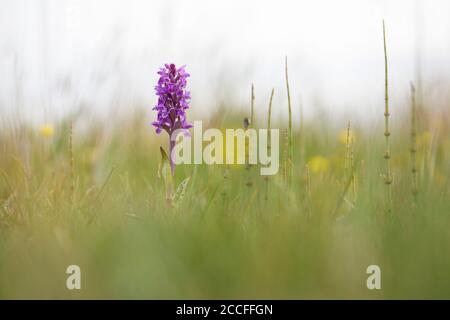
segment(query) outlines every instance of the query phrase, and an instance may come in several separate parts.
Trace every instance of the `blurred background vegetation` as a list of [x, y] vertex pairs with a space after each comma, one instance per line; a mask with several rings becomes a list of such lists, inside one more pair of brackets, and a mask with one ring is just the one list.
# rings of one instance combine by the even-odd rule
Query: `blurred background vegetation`
[[[147, 118], [138, 113], [126, 119], [86, 125], [81, 114], [73, 115], [62, 122], [37, 128], [19, 125], [2, 130], [0, 137], [0, 297], [5, 298], [426, 298], [450, 298], [449, 252], [450, 240], [449, 138], [448, 115], [421, 114], [417, 137], [418, 197], [413, 198], [410, 150], [409, 114], [404, 114], [405, 124], [392, 126], [393, 211], [387, 214], [384, 181], [382, 175], [385, 169], [383, 128], [368, 131], [353, 124], [349, 136], [346, 123], [335, 129], [327, 119], [316, 118], [293, 133], [294, 149], [292, 185], [287, 184], [284, 134], [280, 139], [280, 170], [277, 176], [260, 177], [258, 166], [179, 165], [176, 174], [177, 183], [190, 176], [184, 199], [176, 206], [167, 203], [162, 179], [158, 178], [159, 146], [166, 146], [168, 137], [155, 135]], [[203, 127], [240, 128], [246, 114], [218, 112], [222, 117], [214, 117]], [[70, 291], [65, 288], [66, 266], [77, 263], [82, 269], [82, 291]], [[380, 265], [382, 272], [382, 290], [368, 290], [366, 268], [372, 264]], [[348, 188], [348, 161], [352, 162], [354, 179]], [[284, 132], [285, 124], [275, 122], [272, 127]], [[265, 119], [257, 119], [255, 127], [264, 127]], [[350, 158], [347, 135], [353, 139]]]

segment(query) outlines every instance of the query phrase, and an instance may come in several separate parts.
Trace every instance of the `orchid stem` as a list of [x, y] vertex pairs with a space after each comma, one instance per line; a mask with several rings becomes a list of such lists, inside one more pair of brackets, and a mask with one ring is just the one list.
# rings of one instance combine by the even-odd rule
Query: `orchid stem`
[[175, 164], [172, 158], [173, 157], [172, 152], [172, 151], [175, 146], [176, 141], [172, 141], [170, 138], [169, 147], [169, 159], [171, 171], [172, 176], [176, 175], [175, 174]]

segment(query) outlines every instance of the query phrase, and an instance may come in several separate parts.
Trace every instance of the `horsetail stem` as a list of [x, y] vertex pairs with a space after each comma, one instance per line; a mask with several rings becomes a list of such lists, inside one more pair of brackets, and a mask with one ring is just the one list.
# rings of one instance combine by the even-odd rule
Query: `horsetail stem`
[[[254, 127], [254, 104], [255, 98], [254, 89], [254, 85], [252, 82], [251, 89], [251, 111], [250, 120], [247, 118], [244, 119], [244, 129], [247, 134], [247, 130], [251, 127]], [[245, 142], [245, 157], [246, 169], [248, 177], [246, 184], [247, 187], [251, 187], [253, 184], [253, 182], [250, 174], [250, 170], [251, 166], [249, 162], [249, 145], [248, 138], [246, 135]]]
[[390, 153], [390, 144], [389, 117], [390, 115], [389, 110], [389, 106], [388, 83], [388, 68], [387, 49], [386, 40], [385, 23], [383, 19], [383, 35], [384, 53], [385, 75], [385, 110], [384, 114], [385, 120], [385, 133], [384, 131], [386, 149], [384, 157], [386, 161], [385, 184], [387, 188], [386, 192], [387, 194], [387, 209], [389, 213], [392, 211], [392, 179], [390, 161], [391, 156]]
[[411, 157], [411, 162], [412, 184], [412, 188], [413, 204], [416, 205], [417, 203], [418, 187], [417, 160], [416, 156], [417, 150], [417, 142], [416, 113], [417, 112], [416, 107], [415, 88], [413, 83], [410, 84], [411, 90], [411, 147], [410, 151]]
[[[272, 88], [271, 94], [270, 96], [268, 113], [267, 132], [268, 141], [267, 142], [267, 154], [270, 154], [271, 152], [271, 120], [272, 104], [274, 93], [274, 88]], [[265, 199], [266, 201], [268, 198], [268, 186], [269, 188], [268, 182], [269, 178], [270, 177], [266, 176], [264, 178], [266, 182], [266, 186]]]
[[289, 166], [289, 172], [288, 183], [290, 186], [293, 175], [293, 148], [292, 127], [292, 116], [291, 103], [290, 90], [288, 76], [288, 70], [287, 55], [285, 58], [285, 70], [286, 86], [287, 90], [288, 108], [289, 119], [288, 122], [288, 140], [289, 152], [288, 156], [289, 162], [288, 160]]
[[245, 142], [245, 170], [246, 168], [248, 179], [247, 177], [246, 185], [247, 187], [251, 187], [253, 184], [253, 182], [250, 174], [250, 170], [251, 166], [249, 162], [249, 143], [247, 135], [247, 131], [251, 125], [251, 124], [248, 118], [244, 118], [243, 124], [245, 133], [246, 133]]

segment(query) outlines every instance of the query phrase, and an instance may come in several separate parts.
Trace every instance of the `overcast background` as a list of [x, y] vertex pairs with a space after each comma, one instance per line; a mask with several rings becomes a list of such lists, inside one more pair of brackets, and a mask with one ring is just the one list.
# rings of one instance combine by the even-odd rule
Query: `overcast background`
[[386, 20], [387, 28], [392, 104], [400, 108], [407, 100], [410, 80], [422, 83], [430, 98], [447, 99], [450, 71], [450, 0], [411, 0], [381, 1], [369, 0], [263, 1], [225, 0], [221, 1], [201, 0], [178, 1], [156, 0], [0, 0], [0, 117], [17, 116], [39, 123], [57, 119], [82, 106], [95, 116], [117, 115], [135, 108], [151, 108], [156, 102], [153, 88], [157, 78], [156, 71], [165, 62], [185, 64], [190, 75], [189, 84], [192, 94], [192, 117], [208, 116], [222, 102], [233, 108], [248, 108], [251, 82], [255, 83], [257, 112], [265, 112], [271, 88], [275, 87], [275, 115], [285, 113], [284, 56], [288, 56], [292, 97], [295, 109], [294, 116], [298, 119], [298, 107], [301, 99], [306, 117], [321, 111], [336, 116], [349, 116], [370, 119], [383, 108], [383, 63], [382, 18]]

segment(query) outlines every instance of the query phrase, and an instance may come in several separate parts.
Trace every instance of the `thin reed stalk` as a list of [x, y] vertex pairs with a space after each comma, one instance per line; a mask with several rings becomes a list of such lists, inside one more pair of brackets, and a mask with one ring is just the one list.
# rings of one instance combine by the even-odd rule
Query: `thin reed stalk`
[[292, 125], [292, 117], [291, 100], [289, 83], [288, 74], [288, 68], [287, 55], [285, 58], [285, 69], [286, 87], [287, 91], [288, 107], [288, 144], [289, 148], [288, 161], [289, 168], [288, 173], [289, 174], [288, 179], [288, 183], [290, 186], [293, 176], [293, 146]]
[[247, 131], [251, 125], [248, 118], [244, 118], [243, 124], [245, 133], [246, 133], [245, 142], [245, 168], [247, 173], [247, 177], [246, 186], [250, 188], [253, 184], [253, 183], [250, 171], [251, 165], [249, 162], [249, 139], [247, 135]]
[[417, 112], [416, 107], [415, 88], [412, 82], [410, 85], [411, 89], [411, 149], [410, 147], [411, 162], [412, 187], [413, 204], [415, 205], [417, 204], [418, 186], [418, 182], [417, 155], [417, 137], [416, 116]]
[[388, 213], [392, 213], [392, 178], [390, 158], [391, 158], [390, 141], [389, 118], [390, 115], [389, 110], [389, 105], [388, 82], [388, 64], [387, 51], [386, 38], [385, 23], [383, 19], [383, 35], [384, 53], [385, 75], [385, 109], [384, 113], [385, 121], [385, 129], [384, 133], [385, 139], [385, 145], [386, 149], [385, 151], [384, 158], [386, 161], [386, 170], [384, 180], [386, 187], [386, 191], [387, 209]]
[[[268, 112], [267, 129], [267, 139], [268, 137], [267, 146], [267, 154], [271, 154], [271, 118], [272, 108], [272, 104], [274, 93], [274, 88], [272, 88], [271, 94], [270, 96]], [[268, 200], [269, 186], [269, 177], [265, 175], [264, 179], [266, 183], [265, 191], [265, 195], [264, 199], [267, 201]]]

